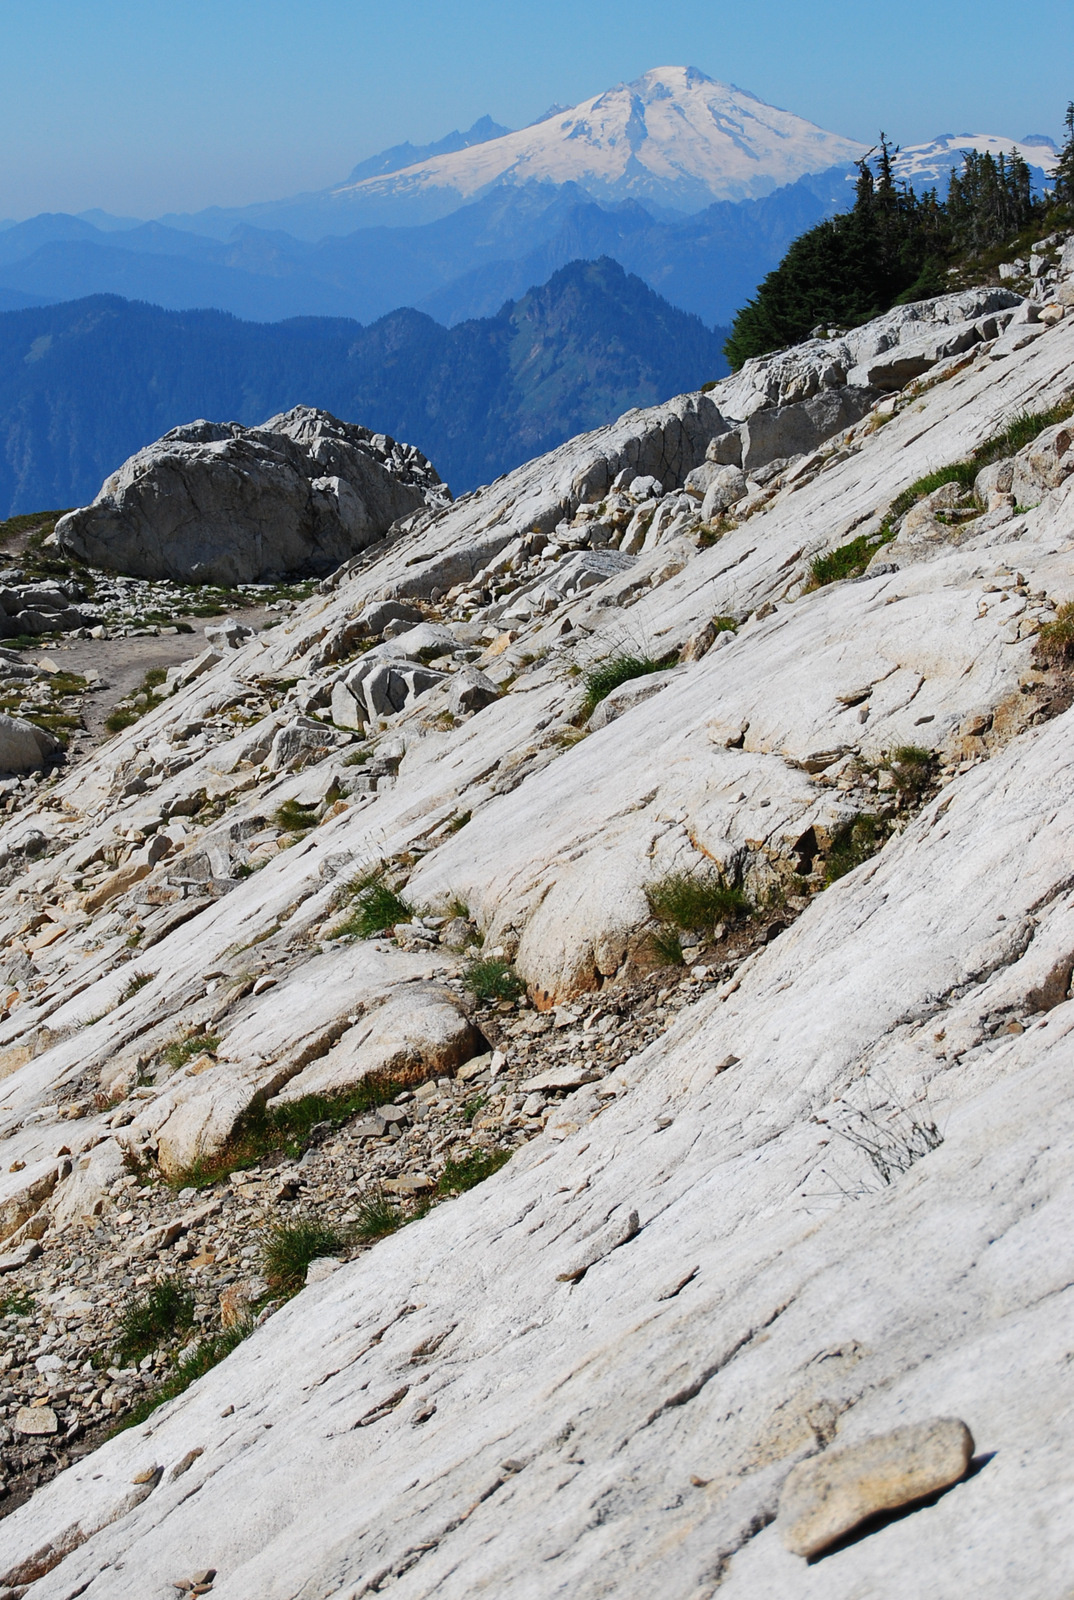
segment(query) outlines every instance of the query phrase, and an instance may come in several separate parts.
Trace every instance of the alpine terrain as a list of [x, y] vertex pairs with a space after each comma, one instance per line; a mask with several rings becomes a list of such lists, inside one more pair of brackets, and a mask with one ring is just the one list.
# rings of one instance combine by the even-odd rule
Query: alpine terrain
[[[418, 447], [303, 404], [247, 430], [217, 414], [153, 442], [105, 481], [91, 508], [9, 524], [0, 677], [2, 1008], [0, 1591], [8, 1600], [132, 1600], [210, 1594], [231, 1600], [652, 1596], [678, 1600], [951, 1600], [1069, 1593], [1072, 1460], [1074, 809], [1074, 237], [1059, 226], [982, 281], [756, 357], [720, 382], [626, 412], [451, 502]], [[226, 534], [241, 582], [203, 570], [213, 516]], [[153, 539], [169, 564], [130, 570]], [[477, 161], [496, 140], [424, 164]], [[605, 171], [649, 182], [619, 151]], [[652, 74], [644, 125], [663, 114]], [[190, 516], [190, 565], [175, 523]]]

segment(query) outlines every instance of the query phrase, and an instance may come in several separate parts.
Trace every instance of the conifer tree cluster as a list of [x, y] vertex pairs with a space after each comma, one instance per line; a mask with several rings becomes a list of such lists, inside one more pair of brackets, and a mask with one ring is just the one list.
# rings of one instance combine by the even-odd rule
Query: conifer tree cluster
[[755, 296], [737, 315], [724, 351], [736, 371], [749, 358], [804, 340], [816, 325], [847, 327], [859, 325], [895, 305], [943, 293], [947, 265], [1004, 243], [1057, 208], [1074, 207], [1074, 101], [1067, 108], [1065, 142], [1054, 173], [1052, 194], [1034, 198], [1029, 168], [1017, 152], [996, 157], [971, 150], [964, 153], [962, 170], [951, 174], [946, 202], [933, 189], [920, 195], [893, 177], [893, 161], [898, 152], [882, 133], [878, 149], [859, 162], [854, 205], [848, 212], [819, 224], [795, 240], [778, 268], [766, 277]]

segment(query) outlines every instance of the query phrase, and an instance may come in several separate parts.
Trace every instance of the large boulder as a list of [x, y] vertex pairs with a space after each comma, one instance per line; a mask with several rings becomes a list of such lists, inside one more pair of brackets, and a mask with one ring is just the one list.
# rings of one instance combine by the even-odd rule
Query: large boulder
[[384, 535], [393, 522], [421, 508], [445, 504], [451, 497], [430, 463], [414, 448], [309, 407], [296, 407], [256, 428], [200, 421], [178, 427], [133, 456], [105, 482], [94, 502], [59, 519], [51, 539], [68, 556], [133, 576], [189, 582], [241, 583], [325, 574]]
[[63, 747], [54, 736], [27, 720], [0, 713], [0, 774], [19, 774], [39, 769], [49, 764]]

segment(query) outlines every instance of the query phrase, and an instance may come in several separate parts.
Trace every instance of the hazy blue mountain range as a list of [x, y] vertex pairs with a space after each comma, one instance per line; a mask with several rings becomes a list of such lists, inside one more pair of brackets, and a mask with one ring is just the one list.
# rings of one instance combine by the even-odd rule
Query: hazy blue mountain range
[[[671, 302], [711, 323], [728, 324], [799, 233], [850, 205], [857, 145], [689, 67], [666, 67], [571, 108], [555, 107], [527, 128], [512, 132], [487, 116], [430, 144], [401, 143], [359, 162], [344, 181], [316, 193], [140, 223], [91, 210], [77, 217], [47, 214], [0, 228], [0, 310], [110, 293], [178, 309], [215, 307], [258, 322], [308, 315], [353, 317], [365, 324], [408, 304], [447, 324], [488, 315], [571, 260], [609, 255]], [[946, 135], [898, 154], [896, 173], [918, 187], [945, 184], [964, 147], [1010, 152], [1015, 143], [988, 134]], [[1033, 135], [1017, 145], [1041, 184], [1056, 153], [1048, 140]]]
[[611, 256], [680, 308], [725, 325], [798, 234], [844, 207], [854, 194], [844, 167], [800, 179], [760, 200], [715, 203], [692, 217], [658, 218], [636, 201], [601, 207], [576, 184], [503, 185], [435, 222], [412, 228], [371, 228], [310, 242], [244, 225], [224, 241], [155, 223], [107, 231], [79, 217], [45, 214], [0, 232], [0, 297], [9, 296], [8, 305], [44, 303], [109, 292], [175, 309], [215, 307], [252, 320], [270, 321], [298, 315], [346, 315], [367, 323], [402, 305], [414, 306], [449, 324], [471, 316], [489, 314], [572, 259]]
[[368, 327], [346, 319], [304, 318], [262, 325], [213, 310], [175, 311], [107, 296], [0, 314], [0, 515], [86, 502], [127, 456], [171, 427], [198, 417], [256, 423], [301, 401], [419, 445], [457, 494], [635, 406], [651, 404], [725, 373], [721, 330], [673, 307], [610, 259], [570, 264], [490, 318], [467, 321], [449, 329], [414, 309], [397, 310]]

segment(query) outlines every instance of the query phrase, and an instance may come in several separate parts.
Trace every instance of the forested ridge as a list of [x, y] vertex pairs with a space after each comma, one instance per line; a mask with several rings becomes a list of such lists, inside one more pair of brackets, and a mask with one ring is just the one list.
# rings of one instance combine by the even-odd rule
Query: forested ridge
[[475, 486], [634, 406], [650, 404], [695, 387], [727, 370], [720, 349], [726, 330], [710, 330], [695, 316], [677, 310], [611, 260], [573, 262], [490, 318], [470, 320], [448, 329], [418, 311], [401, 309], [368, 326], [344, 318], [300, 318], [272, 324], [247, 323], [220, 311], [172, 311], [107, 295], [0, 315], [0, 515], [87, 502], [127, 456], [178, 424], [202, 417], [254, 424], [297, 403], [314, 405], [419, 446], [457, 493]]

